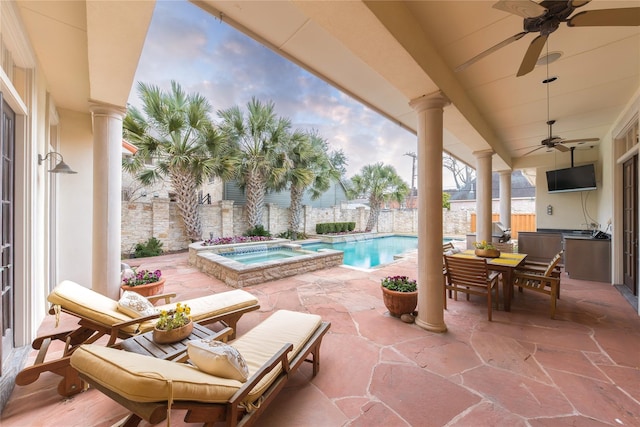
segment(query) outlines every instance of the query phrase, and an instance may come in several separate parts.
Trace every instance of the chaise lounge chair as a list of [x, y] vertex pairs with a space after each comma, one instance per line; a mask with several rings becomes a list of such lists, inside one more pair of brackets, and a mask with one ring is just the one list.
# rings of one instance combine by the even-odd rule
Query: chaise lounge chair
[[[35, 382], [43, 372], [51, 372], [63, 377], [57, 388], [61, 396], [70, 396], [82, 391], [84, 385], [75, 371], [69, 366], [69, 356], [82, 344], [94, 343], [104, 337], [109, 337], [106, 346], [114, 346], [118, 339], [125, 339], [152, 329], [157, 313], [136, 317], [131, 310], [124, 310], [121, 303], [71, 281], [63, 281], [48, 295], [48, 300], [52, 305], [49, 313], [57, 316], [60, 311], [79, 318], [77, 327], [36, 338], [31, 345], [33, 349], [39, 350], [34, 364], [22, 370], [16, 377], [16, 385], [26, 385]], [[232, 329], [230, 338], [234, 337], [237, 323], [241, 316], [248, 312], [259, 309], [260, 305], [254, 296], [244, 290], [234, 290], [184, 301], [191, 309], [192, 321], [203, 325], [218, 322]], [[65, 344], [62, 357], [45, 361], [50, 344], [55, 341], [60, 341]], [[151, 302], [164, 299], [166, 304], [155, 307], [159, 310], [175, 308], [175, 303], [167, 303], [176, 294], [165, 294], [147, 298]]]
[[[217, 422], [225, 422], [227, 426], [250, 426], [277, 395], [291, 375], [306, 361], [312, 363], [312, 376], [319, 372], [319, 352], [322, 339], [330, 327], [330, 323], [323, 322], [318, 315], [282, 310], [276, 312], [253, 329], [230, 344], [243, 357], [248, 368], [248, 379], [244, 383], [237, 379], [232, 379], [222, 371], [210, 372], [202, 364], [210, 361], [195, 360], [195, 365], [173, 361], [169, 361], [93, 344], [80, 346], [71, 357], [71, 366], [78, 371], [81, 378], [132, 412], [122, 425], [137, 426], [143, 419], [153, 425], [171, 417], [171, 410], [186, 410], [184, 421], [188, 423], [202, 423], [212, 425]], [[181, 359], [194, 356], [189, 349], [188, 355]]]

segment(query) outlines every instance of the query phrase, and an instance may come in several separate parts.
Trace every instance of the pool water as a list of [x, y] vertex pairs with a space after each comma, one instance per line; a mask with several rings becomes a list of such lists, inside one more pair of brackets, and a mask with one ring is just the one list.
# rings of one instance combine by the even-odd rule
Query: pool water
[[239, 262], [245, 264], [255, 264], [275, 260], [294, 257], [300, 255], [299, 253], [295, 253], [290, 250], [284, 250], [264, 250], [260, 251], [231, 254], [218, 254], [225, 257]]
[[315, 243], [302, 245], [302, 249], [306, 250], [331, 249], [339, 250], [344, 252], [344, 259], [343, 264], [360, 268], [369, 268], [392, 262], [395, 256], [414, 249], [418, 248], [418, 238], [407, 236], [389, 236], [359, 241], [336, 243], [332, 244], [328, 243]]

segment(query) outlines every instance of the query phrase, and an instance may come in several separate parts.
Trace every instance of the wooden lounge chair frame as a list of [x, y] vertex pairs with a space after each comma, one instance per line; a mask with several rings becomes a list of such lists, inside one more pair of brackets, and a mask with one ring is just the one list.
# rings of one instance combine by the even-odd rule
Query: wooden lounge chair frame
[[[125, 339], [133, 336], [129, 331], [131, 327], [159, 317], [159, 313], [112, 324], [104, 324], [57, 305], [52, 305], [48, 313], [57, 316], [59, 311], [79, 318], [78, 327], [38, 337], [32, 343], [32, 348], [39, 351], [33, 365], [25, 368], [17, 374], [15, 381], [16, 385], [24, 386], [35, 382], [43, 372], [51, 372], [62, 377], [57, 389], [58, 393], [62, 396], [68, 397], [85, 390], [85, 385], [76, 372], [70, 365], [69, 359], [71, 355], [79, 345], [94, 343], [108, 335], [107, 346], [114, 346], [119, 339]], [[234, 339], [237, 323], [245, 313], [259, 309], [261, 305], [257, 303], [252, 305], [229, 311], [201, 319], [197, 323], [204, 325], [219, 322], [224, 326], [233, 329], [229, 338]], [[45, 360], [50, 344], [55, 341], [61, 341], [64, 345], [62, 356], [56, 359]], [[163, 300], [165, 304], [171, 303], [171, 298], [177, 297], [175, 293], [167, 293], [146, 298], [153, 303]]]
[[[288, 354], [293, 348], [293, 344], [286, 344], [275, 354], [252, 376], [237, 391], [228, 401], [221, 403], [206, 403], [194, 401], [173, 401], [171, 405], [171, 411], [180, 410], [187, 410], [183, 420], [188, 423], [201, 423], [208, 426], [218, 422], [224, 422], [227, 427], [240, 426], [244, 427], [253, 425], [259, 416], [275, 398], [291, 377], [305, 361], [312, 364], [312, 377], [316, 376], [320, 368], [320, 348], [322, 339], [330, 327], [330, 322], [322, 322], [298, 353], [292, 360], [288, 361]], [[80, 372], [79, 377], [132, 412], [120, 426], [127, 427], [138, 426], [143, 419], [151, 424], [157, 424], [166, 419], [169, 409], [169, 402], [138, 402], [127, 399]], [[263, 377], [281, 365], [282, 369], [261, 397], [260, 404], [248, 411], [241, 403]], [[187, 358], [187, 354], [173, 363], [179, 363]], [[217, 336], [224, 336], [224, 329]]]

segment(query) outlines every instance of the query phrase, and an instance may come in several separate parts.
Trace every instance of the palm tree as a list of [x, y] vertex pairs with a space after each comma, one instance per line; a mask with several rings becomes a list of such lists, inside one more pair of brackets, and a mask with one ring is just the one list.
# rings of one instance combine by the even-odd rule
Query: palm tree
[[[227, 180], [233, 178], [237, 162], [232, 145], [226, 144], [211, 120], [210, 115], [212, 109], [208, 101], [199, 94], [186, 94], [177, 82], [172, 81], [170, 91], [162, 91], [158, 86], [138, 83], [138, 92], [143, 104], [143, 112], [132, 106], [128, 110], [123, 122], [123, 137], [137, 146], [138, 150], [134, 157], [123, 162], [123, 169], [134, 174], [137, 180], [146, 185], [150, 184], [158, 180], [168, 178], [176, 194], [177, 207], [186, 229], [187, 236], [193, 241], [201, 240], [202, 235], [201, 222], [198, 209], [197, 190], [209, 176], [217, 176]], [[153, 159], [153, 165], [147, 164]]]
[[290, 140], [288, 155], [290, 168], [287, 175], [287, 181], [290, 187], [290, 211], [289, 228], [292, 240], [296, 239], [301, 220], [302, 200], [305, 191], [308, 187], [314, 201], [330, 188], [332, 180], [337, 180], [340, 176], [340, 171], [332, 165], [328, 152], [327, 142], [314, 132], [308, 133], [294, 132]]
[[222, 132], [228, 140], [237, 145], [240, 151], [240, 161], [238, 175], [238, 180], [246, 195], [246, 208], [249, 226], [253, 229], [262, 224], [265, 194], [268, 189], [281, 187], [286, 175], [288, 162], [286, 157], [286, 150], [291, 124], [289, 119], [277, 117], [274, 111], [274, 103], [270, 101], [264, 104], [253, 97], [247, 104], [247, 116], [236, 106], [217, 112], [222, 121], [220, 128]]
[[364, 197], [368, 198], [370, 207], [370, 215], [366, 226], [365, 231], [370, 232], [376, 225], [380, 211], [385, 202], [394, 200], [400, 203], [404, 200], [409, 193], [409, 187], [396, 172], [395, 168], [390, 165], [384, 165], [382, 162], [371, 165], [367, 165], [362, 168], [359, 174], [352, 176], [350, 192], [352, 197]]

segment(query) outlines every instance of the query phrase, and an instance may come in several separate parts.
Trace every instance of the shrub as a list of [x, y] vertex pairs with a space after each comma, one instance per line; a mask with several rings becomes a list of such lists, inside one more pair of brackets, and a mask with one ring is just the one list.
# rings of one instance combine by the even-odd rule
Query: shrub
[[249, 229], [244, 235], [245, 236], [256, 236], [267, 237], [271, 237], [271, 235], [268, 230], [265, 229], [263, 225], [256, 225], [253, 229]]
[[342, 233], [347, 233], [352, 232], [355, 228], [355, 222], [337, 222], [333, 223], [316, 223], [316, 234]]
[[134, 251], [134, 258], [151, 257], [161, 255], [163, 252], [162, 247], [163, 243], [154, 237], [152, 237], [144, 243], [140, 243], [136, 244]]
[[[287, 230], [277, 235], [278, 238], [281, 238], [293, 240], [293, 233], [291, 230]], [[305, 233], [301, 232], [297, 232], [296, 235], [296, 239], [294, 240], [304, 240], [308, 238], [308, 237]]]

